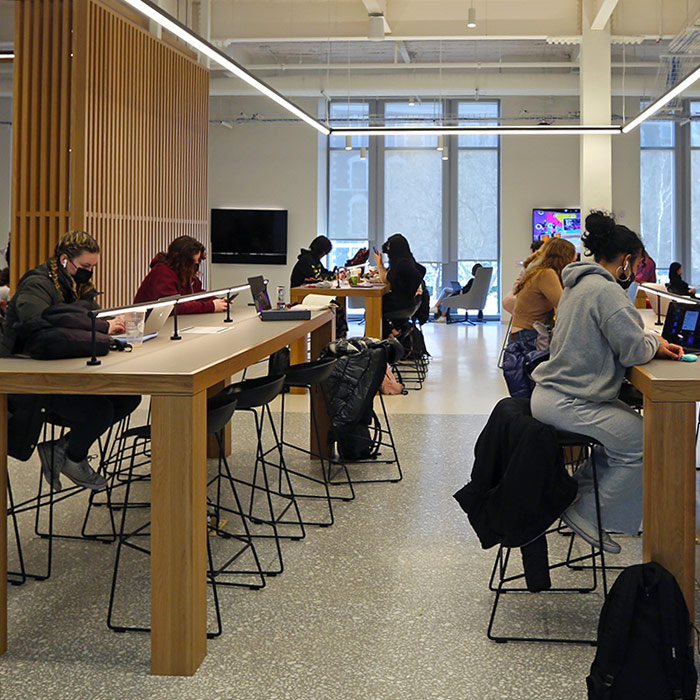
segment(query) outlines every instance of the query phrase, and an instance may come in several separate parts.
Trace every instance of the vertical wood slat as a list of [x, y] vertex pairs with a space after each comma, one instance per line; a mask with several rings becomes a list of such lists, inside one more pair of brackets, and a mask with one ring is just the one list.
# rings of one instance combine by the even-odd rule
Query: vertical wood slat
[[105, 293], [102, 304], [130, 302], [147, 271], [151, 257], [178, 235], [190, 234], [206, 245], [208, 237], [207, 172], [208, 106], [208, 71], [173, 47], [153, 36], [97, 0], [24, 0], [16, 3], [13, 120], [12, 254], [11, 281], [14, 286], [22, 273], [47, 259], [59, 237], [70, 228], [84, 228], [97, 236], [104, 253], [94, 281]]
[[68, 141], [70, 126], [68, 115], [70, 100], [70, 70], [72, 0], [24, 0], [16, 3], [13, 120], [12, 214], [11, 237], [11, 284], [15, 286], [22, 273], [48, 258], [57, 238], [67, 227], [69, 205], [68, 172], [69, 168]]

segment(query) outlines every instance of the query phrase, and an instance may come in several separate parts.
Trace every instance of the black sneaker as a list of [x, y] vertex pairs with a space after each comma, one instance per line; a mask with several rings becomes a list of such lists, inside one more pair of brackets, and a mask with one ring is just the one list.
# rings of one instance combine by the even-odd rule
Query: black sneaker
[[[61, 438], [57, 440], [44, 442], [37, 445], [37, 449], [41, 463], [42, 473], [47, 483], [52, 488], [54, 492], [61, 492], [62, 486], [59, 476], [66, 458], [67, 440]], [[52, 461], [53, 457], [53, 472], [51, 468]]]

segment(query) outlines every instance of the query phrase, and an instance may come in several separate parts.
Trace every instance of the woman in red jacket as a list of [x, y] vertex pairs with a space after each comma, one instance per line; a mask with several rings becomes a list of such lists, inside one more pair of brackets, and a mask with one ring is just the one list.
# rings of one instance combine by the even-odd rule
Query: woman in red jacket
[[[155, 301], [164, 297], [197, 293], [203, 290], [202, 284], [197, 274], [200, 262], [206, 258], [205, 247], [193, 237], [185, 235], [174, 239], [169, 246], [167, 253], [159, 252], [151, 262], [151, 269], [139, 288], [133, 303]], [[226, 301], [219, 297], [185, 302], [178, 304], [178, 315], [185, 314], [220, 312], [226, 310]]]

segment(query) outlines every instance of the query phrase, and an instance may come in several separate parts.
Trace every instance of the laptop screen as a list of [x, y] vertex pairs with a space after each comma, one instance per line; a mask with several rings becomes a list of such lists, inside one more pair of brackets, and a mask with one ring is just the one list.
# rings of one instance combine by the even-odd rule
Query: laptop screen
[[700, 349], [700, 307], [693, 305], [680, 304], [672, 300], [669, 305], [663, 330], [662, 337], [669, 342], [681, 345], [685, 348]]
[[251, 293], [256, 310], [259, 313], [265, 310], [271, 309], [271, 302], [270, 302], [267, 290], [267, 286], [263, 276], [252, 277], [247, 279], [250, 286]]

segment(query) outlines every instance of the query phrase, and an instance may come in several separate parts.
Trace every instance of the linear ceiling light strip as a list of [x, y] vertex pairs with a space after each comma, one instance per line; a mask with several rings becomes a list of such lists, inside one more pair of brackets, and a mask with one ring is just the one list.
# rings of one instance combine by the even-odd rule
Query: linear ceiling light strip
[[488, 134], [503, 135], [541, 135], [545, 134], [574, 135], [587, 135], [591, 134], [606, 135], [615, 135], [621, 133], [621, 126], [609, 126], [547, 125], [527, 127], [519, 126], [475, 126], [445, 127], [440, 126], [392, 127], [335, 127], [331, 129], [331, 135], [352, 136], [387, 136], [396, 135], [415, 136], [448, 135]]
[[631, 121], [622, 127], [622, 133], [628, 133], [652, 116], [672, 100], [697, 81], [700, 77], [700, 66], [690, 73], [687, 77], [645, 109]]
[[180, 38], [196, 51], [206, 56], [216, 63], [236, 76], [273, 101], [325, 135], [330, 134], [330, 129], [325, 125], [292, 103], [271, 87], [254, 76], [224, 53], [202, 38], [148, 0], [124, 0], [124, 1], [171, 33]]

